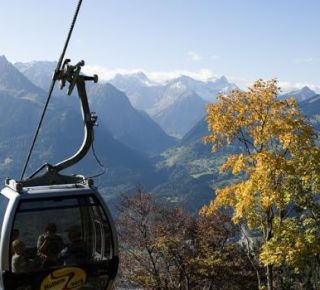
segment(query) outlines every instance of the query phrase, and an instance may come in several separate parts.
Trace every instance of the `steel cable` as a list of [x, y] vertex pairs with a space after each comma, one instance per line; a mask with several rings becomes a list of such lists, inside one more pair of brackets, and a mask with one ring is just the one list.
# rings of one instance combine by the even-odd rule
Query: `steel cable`
[[[52, 94], [56, 81], [55, 77], [53, 77], [48, 93], [48, 95], [39, 123], [33, 139], [33, 141], [28, 154], [20, 179], [23, 180], [24, 176], [34, 148], [42, 123]], [[55, 70], [55, 74], [60, 70], [69, 42], [77, 19], [82, 2], [82, 0], [79, 0], [69, 31], [66, 40], [61, 54]]]

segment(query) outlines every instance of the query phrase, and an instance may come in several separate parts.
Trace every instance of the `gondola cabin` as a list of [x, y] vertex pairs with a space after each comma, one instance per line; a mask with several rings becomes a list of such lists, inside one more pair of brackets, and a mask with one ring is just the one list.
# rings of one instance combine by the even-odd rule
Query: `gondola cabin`
[[111, 286], [116, 274], [118, 265], [118, 251], [111, 216], [100, 195], [90, 183], [47, 186], [22, 187], [13, 180], [7, 180], [5, 188], [1, 191], [0, 200], [0, 215], [1, 237], [0, 241], [1, 269], [2, 277], [0, 285], [1, 289], [11, 289], [28, 290], [39, 289], [43, 290], [58, 289], [90, 289], [94, 290], [105, 289]]
[[[68, 96], [72, 93], [74, 87], [77, 87], [81, 107], [84, 126], [84, 139], [78, 151], [70, 157], [54, 165], [46, 163], [42, 166], [28, 178], [23, 178], [27, 163], [24, 168], [21, 181], [17, 182], [12, 179], [7, 179], [0, 195], [0, 290], [74, 290], [81, 289], [102, 290], [111, 289], [112, 285], [117, 273], [119, 263], [116, 233], [110, 213], [102, 197], [94, 186], [92, 180], [80, 175], [64, 175], [59, 173], [74, 165], [84, 157], [93, 144], [93, 130], [97, 117], [90, 112], [85, 85], [86, 80], [97, 82], [98, 78], [95, 74], [93, 77], [79, 74], [84, 62], [80, 61], [76, 66], [69, 65], [70, 60], [66, 59], [62, 68], [58, 67], [53, 77], [53, 81], [60, 80], [62, 89], [68, 81], [69, 85]], [[32, 150], [29, 151], [28, 161]]]
[[0, 267], [2, 275], [0, 283], [0, 289], [34, 290], [81, 289], [103, 290], [110, 289], [117, 272], [118, 262], [118, 252], [115, 231], [110, 213], [100, 195], [90, 181], [84, 179], [83, 183], [64, 184], [45, 186], [35, 186], [25, 187], [13, 180], [6, 180], [6, 187], [1, 191], [0, 200], [0, 227], [1, 232], [0, 247], [1, 262]]

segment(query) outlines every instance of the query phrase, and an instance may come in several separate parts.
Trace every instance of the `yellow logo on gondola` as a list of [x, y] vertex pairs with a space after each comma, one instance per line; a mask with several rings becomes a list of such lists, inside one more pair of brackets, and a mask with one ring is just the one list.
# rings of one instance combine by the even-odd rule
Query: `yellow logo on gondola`
[[52, 272], [42, 281], [40, 290], [75, 290], [79, 289], [85, 284], [87, 276], [85, 272], [81, 269], [76, 267], [69, 267], [65, 268], [62, 268]]

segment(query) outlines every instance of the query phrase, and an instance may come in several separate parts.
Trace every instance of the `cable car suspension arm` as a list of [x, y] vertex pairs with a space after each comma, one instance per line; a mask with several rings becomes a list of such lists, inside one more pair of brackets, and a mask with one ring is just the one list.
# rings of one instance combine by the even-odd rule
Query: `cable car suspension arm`
[[[73, 66], [69, 64], [71, 60], [66, 59], [61, 70], [56, 71], [54, 75], [54, 80], [60, 81], [60, 88], [62, 89], [69, 82], [68, 95], [72, 94], [74, 88], [77, 87], [81, 107], [83, 122], [84, 120], [84, 138], [82, 144], [76, 153], [70, 157], [54, 165], [51, 165], [47, 163], [42, 166], [28, 178], [19, 182], [25, 186], [45, 185], [60, 184], [64, 184], [84, 182], [84, 177], [77, 175], [68, 176], [59, 174], [59, 172], [79, 162], [86, 154], [92, 145], [93, 139], [93, 128], [96, 122], [97, 116], [91, 113], [88, 102], [85, 84], [86, 81], [92, 81], [96, 83], [99, 80], [97, 75], [92, 76], [87, 76], [80, 74], [81, 68], [84, 64], [84, 61], [81, 61], [77, 64]], [[47, 170], [42, 175], [38, 176], [39, 173], [45, 169]]]
[[72, 95], [71, 94], [75, 86], [77, 87], [79, 97], [81, 105], [82, 115], [85, 126], [84, 139], [82, 144], [78, 151], [74, 155], [69, 158], [54, 165], [53, 164], [53, 169], [58, 172], [71, 166], [80, 161], [86, 154], [90, 148], [93, 140], [93, 127], [96, 123], [97, 117], [96, 115], [91, 113], [88, 102], [85, 85], [85, 81], [92, 81], [96, 83], [98, 80], [98, 76], [94, 75], [93, 77], [82, 75], [80, 73], [81, 68], [84, 64], [84, 61], [80, 61], [79, 63], [74, 66], [69, 65], [70, 60], [68, 58], [64, 63], [62, 70], [57, 72], [57, 73], [54, 77], [61, 82], [61, 89], [65, 86], [66, 80], [70, 83], [68, 91], [68, 95]]

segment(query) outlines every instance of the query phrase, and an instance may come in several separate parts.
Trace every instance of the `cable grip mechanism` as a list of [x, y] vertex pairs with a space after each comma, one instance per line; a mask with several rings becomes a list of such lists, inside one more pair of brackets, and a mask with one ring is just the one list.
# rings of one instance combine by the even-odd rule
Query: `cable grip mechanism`
[[[38, 185], [45, 185], [67, 183], [68, 179], [72, 184], [78, 179], [73, 176], [67, 176], [59, 174], [60, 171], [72, 166], [81, 160], [86, 155], [92, 144], [93, 140], [93, 127], [96, 125], [97, 117], [95, 113], [91, 113], [89, 106], [85, 84], [86, 81], [92, 81], [97, 84], [99, 76], [95, 75], [91, 76], [81, 75], [81, 69], [85, 63], [83, 60], [74, 65], [70, 65], [70, 59], [66, 59], [63, 63], [62, 68], [55, 71], [53, 78], [54, 81], [60, 81], [60, 88], [63, 89], [68, 82], [69, 86], [67, 91], [68, 95], [72, 94], [74, 87], [78, 87], [77, 88], [84, 124], [84, 138], [82, 144], [76, 153], [70, 157], [54, 165], [46, 164], [42, 166], [26, 180], [21, 181], [25, 186]], [[45, 173], [39, 176], [37, 175], [45, 169]], [[82, 182], [83, 178], [81, 175], [80, 179]]]

